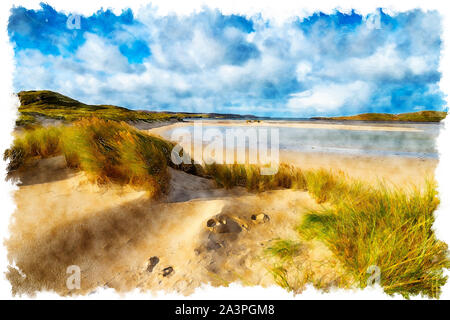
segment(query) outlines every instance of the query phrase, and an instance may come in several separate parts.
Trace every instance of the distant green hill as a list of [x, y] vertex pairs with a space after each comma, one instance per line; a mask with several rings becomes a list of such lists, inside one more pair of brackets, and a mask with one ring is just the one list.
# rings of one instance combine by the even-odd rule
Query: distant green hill
[[189, 113], [167, 112], [160, 112], [137, 110], [131, 110], [126, 108], [110, 105], [89, 105], [68, 97], [56, 92], [45, 90], [40, 91], [22, 91], [17, 93], [21, 104], [19, 108], [20, 116], [16, 122], [16, 126], [20, 126], [37, 123], [44, 119], [52, 119], [70, 122], [88, 117], [95, 117], [108, 120], [125, 121], [142, 121], [151, 122], [156, 121], [181, 120], [186, 117], [199, 118], [250, 118], [254, 116], [229, 115], [210, 113]]
[[400, 114], [378, 113], [366, 113], [352, 116], [332, 117], [317, 117], [311, 118], [317, 120], [348, 120], [371, 121], [393, 121], [416, 122], [438, 122], [442, 120], [447, 116], [447, 112], [435, 111], [420, 111], [418, 112], [404, 113]]
[[175, 119], [181, 120], [187, 115], [179, 113], [136, 111], [121, 107], [109, 105], [89, 105], [52, 91], [45, 90], [43, 91], [24, 91], [17, 93], [21, 104], [19, 108], [20, 115], [15, 124], [19, 126], [39, 122], [42, 118], [49, 119], [61, 120], [69, 122], [88, 117], [95, 117], [109, 120], [124, 121], [161, 121]]

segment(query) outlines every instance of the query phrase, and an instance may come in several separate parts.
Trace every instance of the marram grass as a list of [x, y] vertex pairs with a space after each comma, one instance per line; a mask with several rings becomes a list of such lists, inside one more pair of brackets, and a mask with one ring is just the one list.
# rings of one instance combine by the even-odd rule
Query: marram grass
[[169, 155], [174, 145], [159, 138], [145, 134], [124, 123], [93, 118], [76, 121], [71, 126], [41, 127], [26, 130], [17, 136], [11, 148], [5, 151], [4, 158], [10, 160], [8, 168], [11, 171], [27, 165], [40, 158], [45, 158], [58, 155], [64, 155], [68, 167], [75, 168], [86, 172], [89, 178], [98, 183], [104, 183], [111, 182], [141, 186], [155, 196], [165, 192], [168, 186], [169, 175], [167, 166], [171, 164]]
[[436, 238], [432, 228], [434, 217], [433, 213], [439, 202], [434, 184], [430, 182], [424, 190], [414, 190], [407, 192], [397, 188], [389, 188], [382, 186], [375, 188], [361, 188], [359, 193], [353, 194], [343, 192], [340, 197], [333, 200], [331, 208], [318, 212], [312, 212], [306, 216], [302, 224], [298, 229], [301, 235], [307, 238], [317, 238], [325, 242], [328, 246], [340, 259], [357, 280], [360, 287], [366, 287], [370, 275], [368, 271], [371, 266], [377, 266], [380, 271], [380, 284], [388, 294], [399, 293], [406, 297], [420, 294], [435, 298], [439, 297], [442, 287], [447, 280], [442, 271], [450, 266], [447, 251], [447, 245]]
[[[407, 298], [413, 295], [422, 295], [434, 298], [439, 297], [442, 287], [447, 280], [443, 273], [444, 269], [450, 267], [447, 244], [437, 240], [432, 228], [434, 221], [434, 213], [439, 203], [435, 183], [431, 180], [424, 190], [415, 189], [407, 190], [396, 187], [390, 187], [380, 184], [376, 186], [346, 177], [342, 172], [336, 173], [322, 169], [316, 170], [303, 170], [287, 165], [280, 165], [278, 173], [271, 176], [260, 175], [259, 167], [252, 165], [236, 165], [210, 165], [205, 168], [206, 174], [215, 179], [219, 186], [230, 188], [234, 186], [246, 187], [250, 191], [261, 191], [280, 188], [289, 188], [306, 190], [320, 203], [328, 203], [321, 211], [308, 213], [297, 229], [301, 238], [308, 239], [316, 238], [324, 242], [340, 260], [361, 288], [367, 287], [371, 266], [377, 266], [381, 272], [380, 284], [388, 294], [398, 293]], [[297, 243], [289, 240], [280, 240], [267, 250], [282, 261], [294, 254]], [[284, 270], [282, 266], [276, 266], [279, 270]], [[276, 278], [280, 279], [278, 272]]]
[[254, 165], [240, 164], [226, 165], [212, 164], [203, 166], [204, 175], [215, 180], [216, 184], [221, 187], [230, 188], [237, 186], [245, 187], [249, 191], [262, 191], [280, 188], [290, 188], [306, 190], [306, 180], [301, 170], [292, 166], [284, 164], [280, 165], [276, 174], [272, 175], [260, 175], [260, 166]]

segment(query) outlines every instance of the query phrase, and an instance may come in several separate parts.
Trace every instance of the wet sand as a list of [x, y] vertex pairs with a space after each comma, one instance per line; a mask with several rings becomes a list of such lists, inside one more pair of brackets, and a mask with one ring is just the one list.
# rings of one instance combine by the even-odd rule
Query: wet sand
[[[331, 123], [303, 122], [287, 122], [273, 121], [247, 122], [239, 120], [202, 120], [201, 122], [203, 126], [226, 126], [233, 127], [237, 126], [258, 127], [280, 127], [297, 128], [330, 129], [334, 129], [358, 131], [381, 131], [404, 132], [421, 132], [423, 130], [402, 124], [368, 124], [364, 125], [356, 124]], [[154, 131], [155, 133], [179, 127], [192, 125], [195, 121], [186, 121], [168, 125], [167, 127], [160, 127], [161, 131]]]

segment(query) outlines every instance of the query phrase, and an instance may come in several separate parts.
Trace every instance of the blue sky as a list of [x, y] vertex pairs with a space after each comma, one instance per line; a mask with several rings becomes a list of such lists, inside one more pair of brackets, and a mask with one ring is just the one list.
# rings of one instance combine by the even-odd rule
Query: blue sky
[[253, 114], [264, 116], [297, 117], [346, 115], [367, 112], [384, 112], [397, 113], [424, 110], [446, 110], [445, 98], [438, 86], [441, 75], [438, 70], [441, 46], [441, 19], [438, 13], [415, 10], [389, 15], [380, 10], [368, 16], [362, 16], [355, 12], [326, 14], [318, 12], [306, 18], [293, 18], [282, 23], [264, 19], [260, 16], [223, 15], [220, 11], [206, 8], [194, 14], [159, 16], [151, 6], [142, 8], [138, 11], [125, 10], [118, 14], [102, 9], [90, 16], [81, 16], [79, 29], [67, 24], [69, 13], [56, 11], [50, 6], [42, 4], [38, 11], [16, 6], [12, 9], [8, 27], [9, 36], [14, 47], [16, 66], [14, 77], [14, 90], [53, 90], [87, 103], [96, 104], [111, 104], [136, 109]]

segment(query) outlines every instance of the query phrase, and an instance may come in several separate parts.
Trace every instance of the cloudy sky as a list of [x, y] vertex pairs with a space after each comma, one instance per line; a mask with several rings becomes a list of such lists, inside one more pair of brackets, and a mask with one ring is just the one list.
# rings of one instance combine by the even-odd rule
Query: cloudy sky
[[366, 112], [387, 112], [396, 113], [423, 110], [446, 110], [445, 99], [438, 86], [441, 75], [438, 70], [441, 45], [440, 16], [435, 12], [411, 11], [389, 15], [380, 10], [369, 16], [361, 16], [355, 12], [327, 14], [318, 13], [302, 19], [294, 17], [282, 23], [266, 20], [260, 16], [223, 15], [219, 10], [205, 9], [194, 14], [159, 16], [151, 6], [134, 12], [127, 10], [115, 15], [111, 10], [100, 10], [91, 16], [74, 17], [43, 4], [39, 11], [16, 7], [12, 9], [8, 28], [10, 39], [14, 47], [16, 66], [14, 77], [15, 91], [48, 89], [53, 90], [90, 104], [113, 104], [135, 109], [233, 113], [285, 117], [304, 117], [324, 115], [345, 115]]

